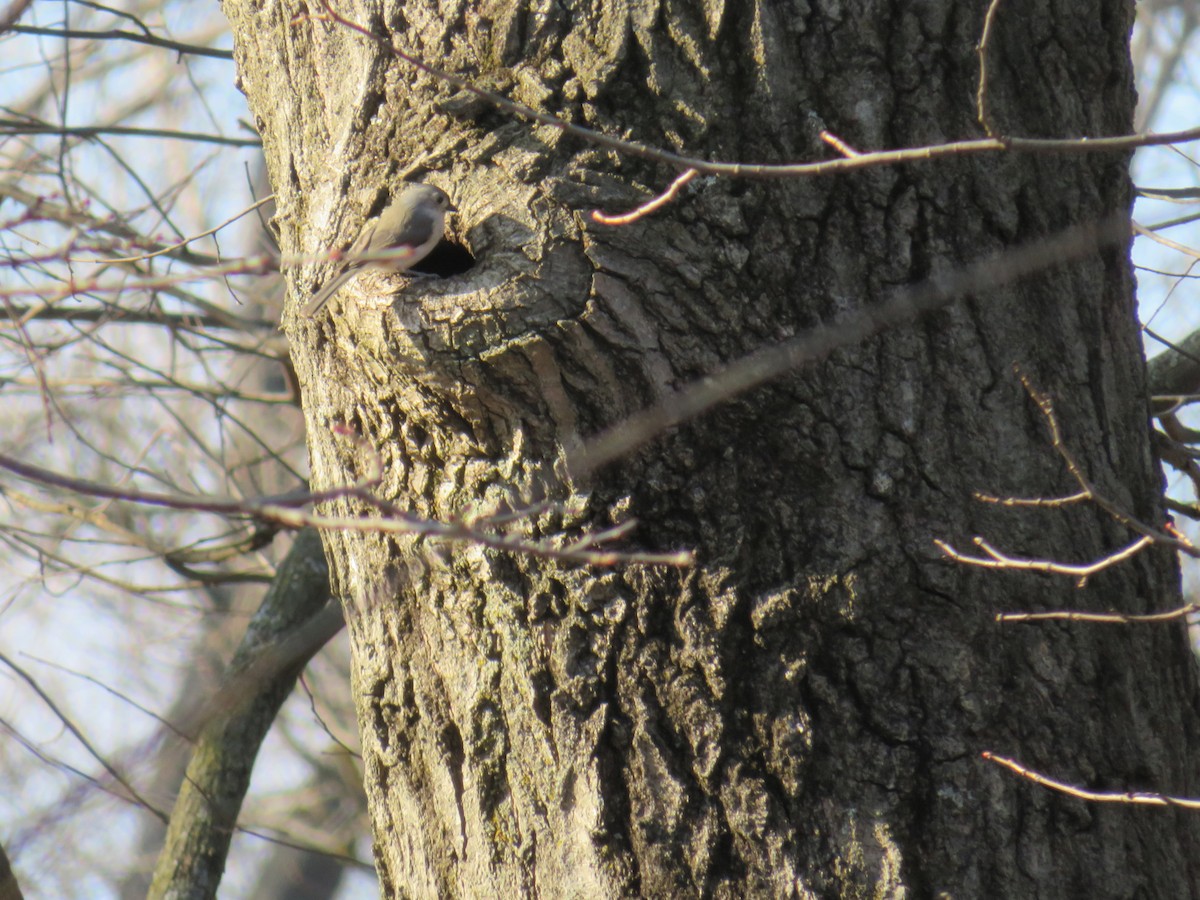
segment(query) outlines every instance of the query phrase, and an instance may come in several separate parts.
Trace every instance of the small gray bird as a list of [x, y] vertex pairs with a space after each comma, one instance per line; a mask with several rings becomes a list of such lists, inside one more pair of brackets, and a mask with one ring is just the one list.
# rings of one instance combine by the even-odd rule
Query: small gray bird
[[[448, 195], [436, 186], [410, 183], [398, 192], [378, 216], [367, 224], [346, 252], [346, 256], [330, 279], [302, 309], [301, 314], [307, 317], [315, 315], [338, 290], [366, 268], [398, 272], [406, 270], [427, 256], [442, 238], [447, 214], [457, 212]], [[386, 258], [370, 259], [383, 254], [388, 254]]]

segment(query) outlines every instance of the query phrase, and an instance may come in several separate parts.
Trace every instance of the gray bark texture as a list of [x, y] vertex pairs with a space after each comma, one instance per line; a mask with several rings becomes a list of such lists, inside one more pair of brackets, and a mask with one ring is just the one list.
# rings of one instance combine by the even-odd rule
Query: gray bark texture
[[[943, 560], [934, 538], [967, 547], [977, 534], [1015, 555], [1084, 563], [1124, 547], [1135, 535], [1093, 505], [1014, 509], [979, 503], [972, 493], [1051, 498], [1077, 491], [1012, 365], [1054, 399], [1067, 444], [1107, 498], [1141, 521], [1161, 526], [1161, 475], [1149, 450], [1145, 382], [1126, 247], [1101, 249], [1015, 284], [987, 290], [730, 402], [577, 484], [563, 475], [563, 449], [752, 351], [882, 301], [892, 291], [1130, 207], [1126, 155], [1008, 155], [940, 160], [817, 180], [700, 180], [663, 212], [620, 229], [592, 224], [588, 209], [631, 209], [677, 174], [506, 116], [401, 61], [307, 5], [226, 0], [242, 83], [265, 143], [284, 255], [343, 248], [402, 177], [421, 177], [449, 191], [460, 211], [451, 237], [475, 256], [471, 270], [441, 280], [365, 274], [311, 321], [284, 313], [308, 424], [314, 490], [351, 484], [382, 467], [377, 493], [418, 515], [444, 520], [546, 498], [583, 503], [583, 512], [546, 512], [518, 526], [534, 538], [638, 518], [637, 548], [697, 550], [694, 568], [594, 567], [362, 530], [324, 534], [334, 590], [346, 606], [378, 870], [384, 897], [1183, 897], [1197, 894], [1200, 818], [1184, 810], [1091, 804], [1050, 792], [980, 759], [990, 749], [1074, 784], [1198, 796], [1196, 674], [1179, 626], [996, 625], [997, 612], [1072, 608], [1140, 613], [1178, 604], [1178, 572], [1169, 551], [1156, 548], [1077, 587], [1061, 576], [971, 569]], [[418, 1], [337, 4], [337, 10], [420, 57], [537, 108], [604, 132], [713, 158], [775, 163], [832, 158], [822, 128], [863, 151], [981, 137], [974, 108], [984, 4], [956, 0], [825, 2]], [[999, 9], [991, 48], [990, 106], [1000, 131], [1033, 138], [1127, 133], [1134, 103], [1127, 45], [1133, 4], [1103, 0], [1010, 0]], [[315, 260], [289, 273], [293, 312], [332, 270]], [[368, 506], [349, 498], [323, 507], [325, 514], [370, 516]]]

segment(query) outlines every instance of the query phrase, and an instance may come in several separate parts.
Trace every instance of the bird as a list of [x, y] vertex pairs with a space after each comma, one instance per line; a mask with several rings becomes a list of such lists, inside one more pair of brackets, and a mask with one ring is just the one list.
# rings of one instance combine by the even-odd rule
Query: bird
[[411, 182], [398, 192], [378, 216], [368, 222], [346, 252], [345, 257], [332, 276], [300, 311], [303, 316], [311, 317], [317, 314], [337, 291], [362, 271], [369, 268], [395, 272], [405, 271], [427, 256], [442, 238], [447, 214], [457, 212], [448, 195], [436, 186]]

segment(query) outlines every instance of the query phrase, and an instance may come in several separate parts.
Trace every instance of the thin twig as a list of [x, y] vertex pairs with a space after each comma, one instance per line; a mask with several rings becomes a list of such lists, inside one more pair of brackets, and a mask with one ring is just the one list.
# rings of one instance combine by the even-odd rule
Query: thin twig
[[1023, 623], [1054, 620], [1075, 621], [1104, 624], [1139, 624], [1158, 623], [1177, 620], [1200, 612], [1200, 604], [1190, 603], [1175, 609], [1158, 613], [1139, 615], [1116, 613], [1091, 613], [1075, 611], [1057, 611], [1038, 613], [1001, 613], [996, 615], [995, 620], [999, 623]]
[[628, 213], [619, 215], [607, 215], [597, 210], [592, 211], [591, 216], [594, 221], [600, 224], [612, 226], [619, 226], [632, 223], [656, 211], [673, 200], [684, 186], [692, 180], [699, 173], [694, 169], [688, 169], [676, 178], [664, 192], [645, 204]]
[[1026, 779], [1040, 785], [1065, 794], [1093, 802], [1105, 802], [1157, 806], [1171, 806], [1189, 809], [1200, 809], [1200, 800], [1176, 797], [1152, 792], [1098, 792], [1074, 786], [1048, 777], [1024, 766], [1010, 758], [1001, 756], [986, 751], [981, 754], [983, 758], [1004, 767]]
[[1044, 560], [1012, 557], [997, 550], [981, 537], [976, 537], [972, 540], [986, 554], [986, 558], [965, 555], [944, 541], [935, 539], [934, 544], [949, 558], [964, 564], [984, 568], [1033, 571], [1071, 576], [1077, 579], [1077, 586], [1082, 588], [1090, 576], [1130, 558], [1155, 542], [1151, 536], [1142, 536], [1128, 546], [1090, 564], [1070, 564]]
[[980, 64], [980, 73], [977, 94], [977, 117], [985, 132], [990, 137], [997, 138], [999, 134], [991, 115], [988, 93], [988, 56], [995, 19], [1001, 0], [992, 0], [986, 12], [980, 41], [977, 48]]

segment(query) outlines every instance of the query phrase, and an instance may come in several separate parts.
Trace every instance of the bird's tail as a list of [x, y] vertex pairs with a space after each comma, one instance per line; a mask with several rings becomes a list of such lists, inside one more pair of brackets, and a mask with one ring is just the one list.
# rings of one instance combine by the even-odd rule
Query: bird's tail
[[357, 268], [348, 268], [334, 277], [315, 294], [301, 310], [301, 315], [305, 317], [311, 317], [316, 315], [336, 292], [357, 274]]

